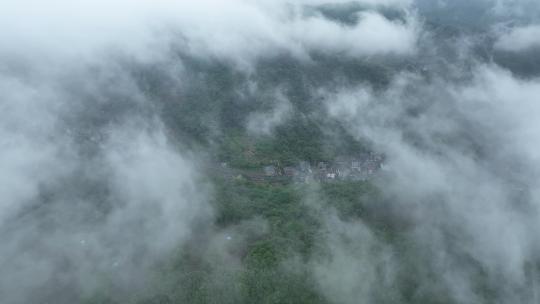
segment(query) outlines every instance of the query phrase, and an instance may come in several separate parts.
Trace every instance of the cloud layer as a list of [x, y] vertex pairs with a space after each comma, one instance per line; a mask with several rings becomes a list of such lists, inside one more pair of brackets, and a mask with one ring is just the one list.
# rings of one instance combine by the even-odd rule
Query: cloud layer
[[[216, 286], [228, 286], [220, 276], [235, 276], [242, 266], [240, 248], [269, 229], [264, 221], [256, 219], [220, 231], [214, 226], [213, 189], [202, 167], [210, 148], [189, 146], [190, 140], [174, 132], [165, 117], [175, 105], [188, 103], [192, 90], [211, 97], [205, 118], [191, 117], [188, 126], [197, 129], [199, 120], [219, 129], [214, 111], [222, 98], [245, 102], [246, 117], [233, 118], [252, 135], [274, 136], [274, 128], [298, 117], [338, 122], [342, 132], [368, 144], [386, 156], [386, 171], [374, 182], [383, 192], [381, 216], [402, 229], [403, 244], [394, 243], [362, 219], [343, 219], [317, 195], [302, 198], [316, 215], [323, 232], [315, 254], [302, 261], [288, 261], [308, 273], [330, 303], [421, 300], [436, 292], [451, 303], [488, 303], [495, 297], [500, 303], [533, 303], [537, 300], [539, 253], [538, 225], [540, 156], [537, 144], [540, 133], [540, 80], [533, 75], [525, 79], [491, 61], [492, 49], [517, 53], [540, 48], [540, 31], [535, 13], [538, 4], [528, 1], [437, 1], [298, 1], [207, 0], [197, 1], [66, 1], [15, 0], [5, 2], [0, 10], [0, 72], [0, 208], [0, 293], [6, 303], [74, 303], [108, 287], [121, 303], [148, 286], [149, 273], [179, 248], [209, 248], [203, 256], [212, 266]], [[261, 62], [300, 76], [265, 82]], [[418, 283], [416, 294], [406, 295], [395, 286], [411, 268]], [[219, 71], [216, 88], [206, 87], [213, 67]], [[261, 110], [254, 100], [262, 94], [269, 100]], [[306, 93], [301, 104], [290, 86]], [[486, 11], [482, 18], [469, 18], [469, 12]], [[312, 82], [317, 66], [328, 67]], [[167, 90], [155, 93], [149, 83]]]

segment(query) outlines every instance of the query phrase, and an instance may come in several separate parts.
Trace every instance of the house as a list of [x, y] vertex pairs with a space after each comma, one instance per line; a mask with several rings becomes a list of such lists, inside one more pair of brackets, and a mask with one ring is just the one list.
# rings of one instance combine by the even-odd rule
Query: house
[[309, 163], [310, 162], [304, 161], [300, 161], [299, 166], [299, 170], [303, 172], [311, 172], [311, 167]]
[[297, 171], [296, 168], [288, 166], [283, 168], [283, 172], [284, 176], [292, 178], [297, 175]]
[[264, 168], [264, 172], [265, 176], [269, 176], [268, 177], [272, 176], [276, 176], [277, 172], [276, 167], [272, 165], [268, 166], [265, 166]]

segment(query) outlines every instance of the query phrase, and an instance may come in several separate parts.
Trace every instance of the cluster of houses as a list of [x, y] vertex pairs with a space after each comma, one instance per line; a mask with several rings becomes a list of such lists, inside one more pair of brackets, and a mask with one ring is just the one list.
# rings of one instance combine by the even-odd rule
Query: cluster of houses
[[322, 182], [326, 182], [340, 180], [349, 180], [356, 181], [367, 180], [382, 168], [384, 160], [384, 155], [372, 152], [362, 154], [356, 157], [339, 157], [331, 162], [319, 162], [313, 165], [306, 161], [301, 161], [295, 166], [288, 166], [282, 167], [278, 165], [268, 165], [263, 168], [266, 179], [278, 178], [280, 177], [290, 179], [296, 182], [307, 182], [314, 180]]

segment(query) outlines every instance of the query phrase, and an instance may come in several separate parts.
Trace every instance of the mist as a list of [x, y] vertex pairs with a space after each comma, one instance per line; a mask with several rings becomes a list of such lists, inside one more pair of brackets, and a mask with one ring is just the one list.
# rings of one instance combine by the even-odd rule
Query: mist
[[[531, 303], [539, 302], [540, 208], [540, 104], [540, 4], [531, 0], [426, 1], [422, 0], [300, 1], [277, 0], [129, 1], [6, 0], [0, 6], [0, 150], [0, 299], [5, 304], [52, 303]], [[358, 161], [377, 165], [355, 178]]]

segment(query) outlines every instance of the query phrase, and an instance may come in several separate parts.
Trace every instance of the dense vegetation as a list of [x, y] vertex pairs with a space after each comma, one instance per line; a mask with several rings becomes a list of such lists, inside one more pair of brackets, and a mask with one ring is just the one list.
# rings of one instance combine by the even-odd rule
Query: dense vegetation
[[[308, 269], [300, 266], [302, 262], [324, 253], [325, 248], [320, 248], [324, 243], [325, 233], [318, 212], [328, 212], [329, 208], [334, 208], [345, 218], [358, 219], [367, 216], [370, 203], [375, 203], [377, 192], [369, 182], [356, 182], [330, 183], [322, 185], [299, 185], [290, 183], [276, 184], [255, 183], [245, 180], [230, 180], [218, 178], [215, 181], [215, 192], [216, 224], [219, 229], [226, 229], [250, 220], [264, 222], [265, 228], [255, 235], [248, 236], [244, 247], [233, 249], [241, 262], [237, 265], [224, 265], [217, 267], [204, 249], [196, 249], [196, 244], [180, 249], [175, 257], [159, 266], [154, 275], [153, 281], [161, 292], [149, 297], [146, 290], [134, 293], [133, 302], [138, 304], [187, 303], [327, 303], [310, 274]], [[310, 193], [319, 196], [317, 203], [325, 202], [317, 212], [304, 198]], [[102, 297], [92, 297], [84, 303], [116, 303], [103, 293]], [[385, 227], [379, 226], [381, 233], [385, 233]]]

